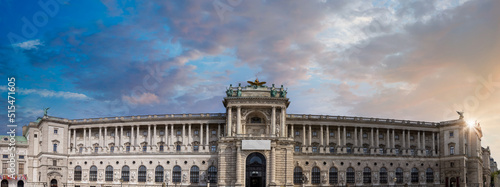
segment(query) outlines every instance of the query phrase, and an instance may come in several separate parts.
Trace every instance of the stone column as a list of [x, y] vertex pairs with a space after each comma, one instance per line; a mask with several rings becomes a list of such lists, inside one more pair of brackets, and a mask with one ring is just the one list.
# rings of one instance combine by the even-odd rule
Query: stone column
[[86, 141], [87, 137], [86, 132], [86, 128], [83, 128], [83, 132], [84, 136], [83, 135], [84, 142], [84, 146], [86, 149], [87, 145], [87, 139]]
[[131, 146], [135, 146], [135, 141], [134, 137], [135, 135], [134, 130], [134, 126], [131, 126], [130, 140], [130, 144]]
[[182, 145], [186, 145], [185, 142], [185, 124], [183, 124], [182, 127]]
[[[122, 125], [120, 129], [121, 130], [119, 140], [119, 145], [120, 147], [118, 148], [121, 148], [122, 147], [124, 143], [123, 142], [123, 131], [124, 127]], [[121, 150], [123, 149], [120, 149]]]
[[358, 140], [357, 127], [354, 127], [354, 146], [357, 147], [358, 147]]
[[[170, 137], [170, 145], [173, 146], [174, 146], [174, 135], [175, 137], [174, 130], [174, 124], [170, 124], [171, 128], [170, 127], [171, 132]], [[174, 149], [175, 151], [175, 148]]]
[[340, 125], [339, 127], [338, 125], [336, 134], [337, 138], [337, 146], [341, 146], [342, 145], [341, 142], [341, 137], [340, 133], [341, 135]]
[[294, 138], [294, 134], [295, 134], [294, 130], [294, 126], [295, 125], [291, 124], [291, 131], [292, 133], [290, 135], [291, 138]]
[[140, 132], [140, 126], [137, 126], [137, 130], [136, 133], [137, 135], [135, 139], [136, 143], [136, 146], [139, 146], [141, 142], [139, 142]]
[[271, 150], [271, 164], [270, 168], [271, 172], [271, 184], [275, 184], [276, 167], [276, 162], [275, 147], [272, 147]]
[[272, 135], [276, 135], [276, 109], [273, 105], [272, 109], [271, 118], [271, 133]]
[[237, 130], [236, 134], [241, 134], [241, 107], [238, 106], [237, 109], [237, 125], [236, 129], [237, 127], [236, 132]]
[[206, 140], [206, 145], [209, 145], [209, 125], [207, 122], [206, 127], [206, 138], [205, 136]]
[[370, 145], [372, 148], [377, 146], [374, 145], [374, 134], [373, 127], [371, 128], [370, 139]]
[[103, 147], [102, 132], [102, 127], [99, 127], [99, 139], [98, 143], [99, 141], [99, 146], [102, 147]]
[[115, 126], [114, 141], [115, 146], [118, 146], [119, 145], [118, 140], [118, 126]]
[[191, 145], [192, 139], [191, 128], [191, 124], [189, 124], [188, 127], [188, 145]]
[[408, 130], [408, 136], [407, 134], [408, 141], [407, 139], [408, 146], [406, 147], [411, 148], [410, 134], [410, 130]]
[[395, 129], [392, 129], [392, 147], [391, 148], [395, 149]]
[[227, 130], [227, 136], [232, 136], [232, 107], [228, 107], [227, 112], [227, 127], [226, 132]]
[[107, 127], [103, 127], [104, 128], [104, 132], [103, 136], [104, 134], [103, 139], [103, 147], [107, 147], [107, 141], [106, 143], [107, 133]]
[[346, 147], [347, 142], [346, 141], [346, 128], [345, 125], [343, 129], [344, 129], [343, 138], [343, 142], [342, 142], [344, 147], [345, 145]]
[[203, 141], [203, 124], [200, 124], [200, 133], [199, 131], [200, 139], [200, 145], [204, 146], [205, 144], [206, 146], [206, 142]]
[[327, 124], [326, 129], [326, 146], [329, 146], [330, 143], [329, 138], [330, 136], [329, 131], [329, 127]]
[[282, 137], [285, 137], [286, 135], [286, 130], [285, 126], [286, 122], [285, 124], [286, 118], [286, 107], [282, 107], [281, 110], [281, 126], [282, 130], [281, 131]]
[[323, 125], [320, 125], [320, 134], [321, 132], [320, 137], [320, 143], [321, 147], [324, 147], [324, 138]]
[[168, 124], [165, 124], [164, 135], [164, 144], [168, 146], [169, 145], [170, 145], [168, 141], [168, 133], [169, 135], [168, 130]]
[[422, 150], [423, 148], [425, 151], [426, 147], [425, 142], [426, 144], [425, 140], [426, 142], [425, 131], [421, 132], [423, 133], [422, 136]]
[[88, 146], [90, 147], [94, 146], [92, 144], [92, 136], [91, 129], [93, 128], [89, 128], [89, 132], [88, 137], [89, 135], [88, 139], [89, 143]]
[[377, 127], [376, 132], [376, 140], [375, 138], [376, 142], [376, 146], [374, 147], [379, 148], [380, 143], [379, 145], [380, 142], [378, 141], [380, 140], [379, 135], [379, 130]]
[[358, 145], [362, 147], [363, 145], [363, 129], [361, 126], [360, 131], [360, 145]]
[[305, 136], [306, 138], [306, 125], [303, 125], [302, 138], [303, 136], [303, 145], [307, 145], [306, 140]]
[[420, 135], [420, 131], [417, 131], [417, 140], [418, 144], [417, 142], [418, 149], [421, 149], [421, 142]]
[[[67, 147], [69, 150], [69, 152], [68, 153], [72, 151], [71, 143], [72, 141], [71, 142], [72, 133], [71, 129], [68, 128], [68, 134], [67, 132], [68, 136]], [[74, 147], [77, 145], [72, 146]]]
[[76, 129], [73, 129], [73, 135], [74, 133], [73, 140], [73, 146], [75, 150], [76, 152], [77, 150], [76, 135], [77, 135], [76, 133]]
[[310, 123], [309, 126], [309, 132], [308, 133], [309, 137], [307, 138], [309, 138], [308, 145], [311, 146], [312, 138], [312, 128]]
[[435, 134], [436, 133], [432, 132], [432, 148], [431, 148], [433, 156], [436, 152], [436, 151], [435, 148], [436, 150], [435, 145]]
[[236, 158], [236, 186], [241, 186], [243, 185], [241, 179], [242, 178], [241, 171], [240, 171], [242, 166], [241, 165], [243, 164], [241, 160], [241, 150], [240, 145], [237, 144], [236, 147], [237, 151]]
[[218, 140], [221, 136], [221, 132], [220, 134], [221, 130], [221, 126], [222, 125], [218, 124], [218, 129], [217, 134]]
[[391, 148], [390, 141], [390, 133], [389, 129], [387, 129], [386, 138], [386, 140], [387, 148]]
[[148, 141], [146, 141], [148, 146], [151, 146], [151, 125], [148, 125], [147, 140]]
[[402, 149], [405, 149], [406, 147], [406, 140], [405, 136], [406, 138], [405, 131], [406, 130], [402, 130], [402, 134], [401, 132], [402, 136]]
[[153, 124], [153, 134], [152, 143], [151, 144], [155, 146], [156, 146], [156, 135], [157, 137], [156, 130], [156, 125], [157, 127], [156, 123], [154, 126]]

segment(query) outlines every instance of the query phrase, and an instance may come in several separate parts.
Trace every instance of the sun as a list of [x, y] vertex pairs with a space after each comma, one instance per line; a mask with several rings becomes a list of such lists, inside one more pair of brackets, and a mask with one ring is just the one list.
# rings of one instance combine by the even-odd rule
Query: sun
[[476, 122], [476, 120], [470, 119], [466, 121], [467, 125], [470, 127], [471, 127], [475, 126]]

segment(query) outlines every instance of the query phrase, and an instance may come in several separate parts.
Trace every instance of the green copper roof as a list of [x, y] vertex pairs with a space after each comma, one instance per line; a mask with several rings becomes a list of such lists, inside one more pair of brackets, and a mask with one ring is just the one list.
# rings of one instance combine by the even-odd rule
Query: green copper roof
[[[26, 137], [22, 136], [15, 136], [16, 142], [19, 143], [26, 143], [27, 141]], [[9, 138], [11, 136], [7, 135], [0, 135], [0, 139], [2, 142], [5, 137]]]

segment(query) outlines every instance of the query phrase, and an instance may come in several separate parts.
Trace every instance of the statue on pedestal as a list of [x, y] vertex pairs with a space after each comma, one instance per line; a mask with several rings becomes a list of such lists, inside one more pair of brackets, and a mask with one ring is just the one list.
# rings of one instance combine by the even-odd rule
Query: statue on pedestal
[[233, 93], [232, 84], [230, 84], [230, 86], [226, 91], [227, 97], [232, 97]]
[[275, 97], [277, 93], [277, 91], [274, 86], [274, 84], [272, 84], [271, 93], [271, 97]]
[[286, 91], [283, 87], [283, 85], [281, 85], [280, 92], [280, 97], [286, 97], [287, 92], [287, 88]]
[[237, 89], [237, 97], [241, 97], [242, 92], [241, 83], [239, 83], [239, 85]]

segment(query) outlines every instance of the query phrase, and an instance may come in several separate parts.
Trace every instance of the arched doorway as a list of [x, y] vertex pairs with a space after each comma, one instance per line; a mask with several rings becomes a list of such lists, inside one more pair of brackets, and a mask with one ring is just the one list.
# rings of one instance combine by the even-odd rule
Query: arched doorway
[[266, 185], [266, 160], [265, 158], [262, 154], [254, 152], [256, 153], [252, 153], [247, 157], [246, 162], [246, 187], [265, 187]]
[[1, 183], [1, 187], [8, 187], [8, 181], [6, 180], [2, 180]]
[[21, 180], [17, 182], [17, 187], [24, 187], [24, 182]]
[[58, 187], [57, 180], [56, 179], [52, 179], [50, 182], [50, 187]]

